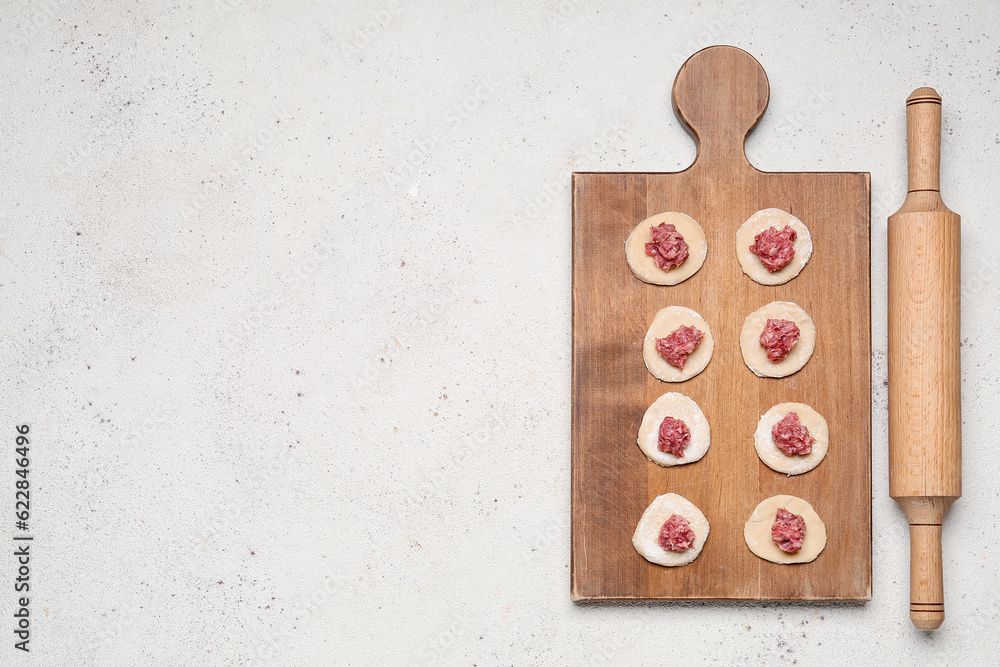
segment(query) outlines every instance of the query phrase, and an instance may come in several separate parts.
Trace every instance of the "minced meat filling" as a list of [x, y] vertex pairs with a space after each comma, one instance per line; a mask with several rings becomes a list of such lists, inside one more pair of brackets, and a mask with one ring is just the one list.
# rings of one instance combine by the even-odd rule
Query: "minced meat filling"
[[795, 253], [793, 245], [797, 237], [796, 232], [787, 224], [780, 232], [772, 226], [756, 235], [754, 244], [749, 248], [760, 260], [769, 272], [775, 272], [785, 267], [793, 258]]
[[686, 518], [677, 514], [672, 514], [662, 526], [659, 533], [658, 542], [661, 547], [668, 551], [674, 551], [676, 552], [688, 550], [693, 544], [695, 538], [695, 534]]
[[658, 434], [658, 450], [678, 457], [682, 457], [685, 449], [690, 442], [691, 438], [690, 430], [684, 421], [675, 418], [670, 416], [666, 416], [661, 423]]
[[765, 349], [769, 360], [775, 363], [781, 362], [796, 343], [800, 334], [798, 326], [793, 322], [786, 320], [768, 319], [766, 324], [759, 338], [760, 345]]
[[806, 525], [803, 517], [792, 513], [783, 508], [778, 508], [776, 518], [771, 529], [772, 541], [783, 551], [787, 553], [797, 553], [801, 548], [805, 537]]
[[657, 338], [656, 343], [657, 352], [671, 365], [682, 370], [689, 355], [696, 349], [703, 339], [704, 335], [701, 331], [692, 326], [681, 326], [664, 338]]
[[689, 246], [673, 224], [661, 223], [660, 225], [650, 228], [651, 242], [645, 244], [645, 253], [652, 257], [659, 268], [668, 271], [681, 265], [689, 255]]
[[807, 427], [802, 425], [796, 412], [790, 412], [773, 426], [771, 432], [775, 444], [786, 456], [811, 454], [813, 444], [817, 441], [810, 434]]

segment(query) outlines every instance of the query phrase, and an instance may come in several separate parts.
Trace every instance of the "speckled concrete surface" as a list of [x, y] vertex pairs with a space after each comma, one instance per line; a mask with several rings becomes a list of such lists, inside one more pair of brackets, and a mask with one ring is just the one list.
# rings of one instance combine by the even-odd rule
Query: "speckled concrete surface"
[[[1000, 262], [996, 257], [1000, 11], [995, 3], [962, 2], [599, 2], [595, 0], [453, 3], [385, 1], [345, 6], [316, 2], [73, 3], [5, 1], [0, 9], [2, 177], [0, 181], [0, 413], [8, 447], [0, 459], [1, 515], [13, 521], [14, 425], [31, 424], [32, 636], [28, 656], [13, 648], [13, 548], [0, 548], [0, 665], [661, 664], [666, 638], [683, 638], [671, 655], [699, 664], [987, 664], [1000, 652], [997, 559], [1000, 463], [996, 458]], [[874, 598], [868, 605], [695, 604], [578, 607], [569, 601], [570, 173], [574, 170], [678, 170], [690, 163], [695, 149], [669, 109], [670, 84], [682, 59], [710, 43], [734, 43], [757, 56], [771, 79], [770, 109], [747, 145], [752, 162], [768, 170], [868, 170], [873, 186]], [[919, 85], [934, 85], [945, 99], [943, 177], [947, 203], [963, 215], [965, 491], [945, 527], [948, 620], [933, 636], [915, 631], [908, 621], [906, 521], [887, 495], [885, 218], [901, 203], [905, 180], [903, 100]]]

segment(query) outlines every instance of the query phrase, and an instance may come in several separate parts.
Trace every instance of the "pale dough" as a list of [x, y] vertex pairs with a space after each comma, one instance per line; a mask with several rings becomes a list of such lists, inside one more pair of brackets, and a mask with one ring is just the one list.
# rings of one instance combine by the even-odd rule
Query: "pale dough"
[[[690, 463], [700, 460], [708, 450], [710, 445], [710, 429], [709, 424], [702, 411], [695, 401], [680, 393], [670, 392], [659, 397], [645, 412], [638, 433], [637, 443], [642, 451], [651, 461], [665, 467]], [[691, 438], [681, 458], [667, 452], [663, 452], [658, 450], [659, 428], [666, 415], [681, 420], [689, 427]]]
[[[632, 539], [633, 546], [641, 556], [653, 563], [669, 567], [682, 566], [694, 561], [700, 553], [707, 539], [709, 532], [709, 523], [703, 513], [692, 503], [678, 494], [668, 493], [659, 496], [647, 507], [637, 526]], [[675, 513], [687, 519], [695, 536], [692, 546], [687, 550], [679, 552], [669, 551], [660, 546], [658, 540], [661, 527]]]
[[[790, 475], [802, 474], [818, 466], [827, 454], [829, 443], [829, 430], [826, 420], [811, 407], [800, 403], [782, 403], [771, 408], [760, 418], [754, 437], [754, 445], [761, 460], [773, 470]], [[787, 455], [775, 445], [772, 435], [772, 427], [790, 412], [794, 412], [798, 415], [800, 423], [806, 427], [815, 441], [812, 446], [812, 451], [807, 455]]]
[[[756, 555], [763, 559], [780, 564], [806, 563], [815, 560], [826, 545], [826, 527], [809, 502], [797, 497], [788, 495], [778, 495], [764, 500], [758, 505], [745, 525], [744, 536], [748, 547]], [[771, 536], [771, 529], [776, 517], [776, 513], [779, 508], [783, 508], [792, 513], [803, 517], [806, 525], [806, 529], [802, 547], [797, 553], [786, 553], [775, 544]]]
[[[711, 360], [714, 344], [710, 328], [705, 320], [694, 310], [679, 306], [669, 306], [659, 311], [654, 318], [645, 336], [643, 347], [643, 356], [646, 367], [659, 380], [667, 382], [679, 382], [687, 380], [701, 372]], [[666, 337], [681, 326], [693, 326], [705, 335], [698, 347], [687, 357], [683, 370], [670, 365], [656, 350], [656, 339]]]
[[[793, 374], [799, 370], [807, 363], [813, 352], [816, 340], [816, 330], [811, 318], [803, 309], [793, 302], [774, 301], [750, 314], [745, 320], [740, 337], [740, 342], [743, 359], [749, 368], [758, 376], [779, 378]], [[766, 351], [760, 344], [759, 337], [766, 325], [768, 319], [789, 320], [798, 326], [800, 333], [798, 340], [781, 362], [775, 363], [768, 359]]]
[[[626, 259], [631, 270], [642, 281], [658, 285], [675, 285], [690, 277], [700, 269], [704, 262], [707, 252], [707, 243], [704, 231], [697, 221], [682, 213], [666, 212], [649, 217], [638, 224], [625, 242]], [[644, 245], [650, 241], [650, 228], [662, 223], [673, 224], [688, 245], [688, 256], [682, 264], [668, 271], [661, 269], [656, 263], [653, 257], [646, 254]]]
[[[768, 285], [777, 285], [785, 283], [797, 276], [810, 258], [813, 248], [811, 236], [807, 227], [796, 217], [785, 211], [775, 208], [768, 208], [755, 213], [741, 225], [736, 234], [736, 247], [737, 257], [745, 274], [759, 284]], [[749, 248], [754, 245], [756, 235], [773, 226], [777, 231], [781, 231], [786, 225], [792, 228], [798, 236], [793, 243], [794, 255], [791, 261], [781, 269], [773, 273], [768, 270], [760, 260]]]

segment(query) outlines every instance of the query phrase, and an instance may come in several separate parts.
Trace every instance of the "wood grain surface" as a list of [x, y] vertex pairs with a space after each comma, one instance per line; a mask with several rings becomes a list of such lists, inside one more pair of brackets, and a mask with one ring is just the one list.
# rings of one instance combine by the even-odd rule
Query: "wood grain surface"
[[910, 525], [911, 549], [911, 620], [922, 631], [940, 627], [945, 617], [942, 560], [942, 524], [947, 510], [961, 494], [961, 312], [960, 273], [961, 217], [946, 207], [940, 193], [941, 98], [932, 88], [919, 88], [907, 100], [908, 193], [902, 208], [888, 219], [889, 389], [889, 492], [904, 511]]
[[[573, 178], [573, 357], [571, 594], [574, 600], [690, 599], [868, 600], [871, 596], [870, 176], [866, 173], [764, 173], [753, 167], [744, 156], [744, 140], [767, 108], [768, 81], [761, 67], [750, 55], [732, 47], [712, 47], [695, 54], [680, 70], [674, 84], [674, 109], [700, 145], [694, 165], [679, 173], [574, 173]], [[628, 270], [623, 243], [633, 228], [646, 217], [666, 211], [679, 211], [696, 219], [706, 231], [709, 252], [701, 270], [680, 285], [664, 287], [643, 283]], [[758, 378], [742, 361], [738, 337], [746, 315], [774, 300], [795, 301], [811, 315], [818, 333], [813, 357], [800, 372], [781, 379]], [[735, 237], [738, 227], [754, 212], [773, 206], [797, 215], [811, 231], [815, 251], [800, 275], [783, 286], [761, 286], [744, 275], [736, 258]], [[809, 500], [828, 527], [828, 545], [813, 563], [787, 566], [763, 561], [750, 552], [743, 539], [743, 525], [761, 499], [786, 493]], [[765, 466], [754, 451], [753, 434], [760, 416], [776, 403], [805, 402], [824, 415], [830, 426], [830, 453], [816, 469], [790, 478]], [[706, 371], [683, 383], [661, 383], [646, 370], [642, 357], [642, 340], [654, 314], [669, 304], [691, 307], [711, 325], [716, 347]], [[700, 507], [712, 528], [700, 558], [686, 567], [666, 568], [649, 563], [635, 552], [630, 539], [642, 512], [655, 497], [668, 491], [680, 494]], [[702, 461], [665, 469], [647, 460], [635, 443], [640, 421], [649, 404], [668, 391], [678, 391], [696, 400], [711, 424], [712, 444]]]

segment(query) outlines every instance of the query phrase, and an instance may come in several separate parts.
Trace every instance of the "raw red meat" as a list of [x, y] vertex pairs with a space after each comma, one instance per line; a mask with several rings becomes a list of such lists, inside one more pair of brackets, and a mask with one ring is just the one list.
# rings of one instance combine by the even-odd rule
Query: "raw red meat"
[[705, 335], [701, 331], [692, 326], [681, 326], [666, 337], [657, 339], [656, 348], [659, 354], [671, 365], [679, 369], [683, 369], [687, 358], [698, 346]]
[[787, 320], [769, 319], [759, 338], [760, 345], [765, 348], [769, 360], [775, 363], [782, 361], [797, 341], [800, 333], [799, 329], [795, 323]]
[[687, 259], [689, 251], [688, 245], [682, 236], [673, 224], [661, 223], [660, 225], [650, 228], [651, 242], [645, 244], [645, 253], [653, 258], [658, 267], [666, 271], [681, 265]]
[[792, 513], [783, 508], [778, 508], [776, 518], [771, 529], [772, 539], [781, 550], [787, 553], [796, 553], [801, 549], [805, 536], [806, 526], [803, 517]]
[[802, 425], [796, 412], [794, 412], [790, 412], [772, 427], [771, 433], [776, 446], [789, 456], [794, 455], [807, 455], [811, 453], [813, 444], [817, 441], [810, 434], [806, 426]]
[[756, 235], [754, 245], [750, 246], [750, 251], [757, 255], [769, 272], [776, 272], [792, 261], [795, 252], [793, 244], [797, 237], [796, 232], [787, 224], [780, 232], [772, 226]]
[[695, 534], [686, 518], [680, 515], [672, 514], [663, 525], [660, 530], [658, 541], [659, 545], [666, 550], [671, 551], [685, 551], [691, 547], [695, 538]]
[[691, 437], [690, 430], [684, 421], [674, 418], [670, 416], [666, 416], [660, 424], [658, 436], [658, 447], [659, 451], [666, 452], [678, 457], [682, 457], [685, 449], [690, 442]]

